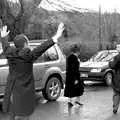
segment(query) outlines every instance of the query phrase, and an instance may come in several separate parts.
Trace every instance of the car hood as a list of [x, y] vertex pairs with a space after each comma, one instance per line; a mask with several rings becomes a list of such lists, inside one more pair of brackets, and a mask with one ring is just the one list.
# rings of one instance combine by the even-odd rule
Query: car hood
[[82, 62], [80, 65], [80, 67], [89, 68], [102, 68], [108, 66], [108, 62]]

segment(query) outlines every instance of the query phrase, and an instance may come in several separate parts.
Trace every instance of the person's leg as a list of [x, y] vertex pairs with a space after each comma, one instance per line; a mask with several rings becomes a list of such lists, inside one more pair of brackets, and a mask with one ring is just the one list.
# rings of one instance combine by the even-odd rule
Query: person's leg
[[120, 100], [120, 93], [116, 92], [118, 91], [113, 90], [113, 113], [115, 113], [116, 114], [119, 106]]
[[75, 103], [79, 105], [83, 105], [84, 104], [80, 103], [80, 96], [77, 96], [75, 100]]
[[28, 116], [22, 117], [24, 116], [15, 116], [15, 120], [30, 120], [30, 117]]
[[10, 113], [10, 120], [15, 120], [15, 114], [14, 113]]
[[24, 116], [26, 117], [22, 116], [18, 116], [13, 113], [10, 113], [10, 120], [30, 120], [30, 116]]
[[75, 101], [78, 101], [79, 103], [80, 99], [80, 96], [79, 96], [77, 97], [76, 97]]
[[69, 107], [72, 107], [73, 105], [73, 98], [68, 98], [68, 103]]

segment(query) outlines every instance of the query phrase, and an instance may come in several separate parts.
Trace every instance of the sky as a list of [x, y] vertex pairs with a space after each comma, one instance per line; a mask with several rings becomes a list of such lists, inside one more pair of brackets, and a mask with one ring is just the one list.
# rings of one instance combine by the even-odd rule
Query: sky
[[[101, 11], [104, 12], [115, 12], [115, 11], [120, 13], [120, 0], [60, 0], [58, 1], [62, 1], [68, 4], [72, 5], [76, 7], [87, 9], [94, 10], [92, 11], [96, 10], [94, 11], [99, 11], [99, 6], [101, 6]], [[46, 6], [46, 4], [45, 0], [42, 1], [42, 6]], [[49, 1], [57, 3], [57, 0], [49, 0]], [[48, 6], [45, 8], [50, 9], [50, 5], [48, 8]]]
[[118, 10], [120, 13], [120, 1], [118, 0], [74, 0], [74, 3], [73, 0], [63, 0], [65, 1], [71, 3], [69, 4], [74, 4], [74, 5], [79, 7], [80, 6], [83, 8], [88, 8], [94, 10], [99, 10], [99, 4], [101, 7], [101, 11], [104, 12], [106, 11], [111, 12], [115, 11], [115, 8], [117, 12]]

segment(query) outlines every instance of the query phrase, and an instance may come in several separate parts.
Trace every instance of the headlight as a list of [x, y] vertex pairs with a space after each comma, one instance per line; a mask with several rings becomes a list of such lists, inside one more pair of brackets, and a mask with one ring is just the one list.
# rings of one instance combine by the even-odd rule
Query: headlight
[[97, 69], [91, 69], [90, 73], [91, 72], [101, 72], [101, 69], [99, 68]]

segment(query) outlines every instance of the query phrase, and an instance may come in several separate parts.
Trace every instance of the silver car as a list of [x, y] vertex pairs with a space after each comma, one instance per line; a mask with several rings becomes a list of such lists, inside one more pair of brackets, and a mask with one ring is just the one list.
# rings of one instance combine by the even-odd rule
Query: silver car
[[[33, 66], [33, 69], [35, 81], [35, 87], [36, 91], [42, 91], [44, 98], [50, 101], [55, 100], [60, 96], [61, 90], [63, 88], [65, 80], [65, 75], [66, 69], [65, 71], [66, 66], [66, 62], [64, 54], [62, 52], [57, 44], [56, 44], [50, 48], [41, 56], [36, 60]], [[7, 60], [1, 50], [0, 53], [0, 97], [2, 98], [4, 94], [4, 91], [6, 86], [8, 71], [9, 70]], [[33, 49], [43, 42], [43, 39], [42, 41], [38, 40], [33, 40], [35, 41], [30, 41], [31, 50], [32, 49]], [[13, 45], [12, 42], [11, 45]]]

